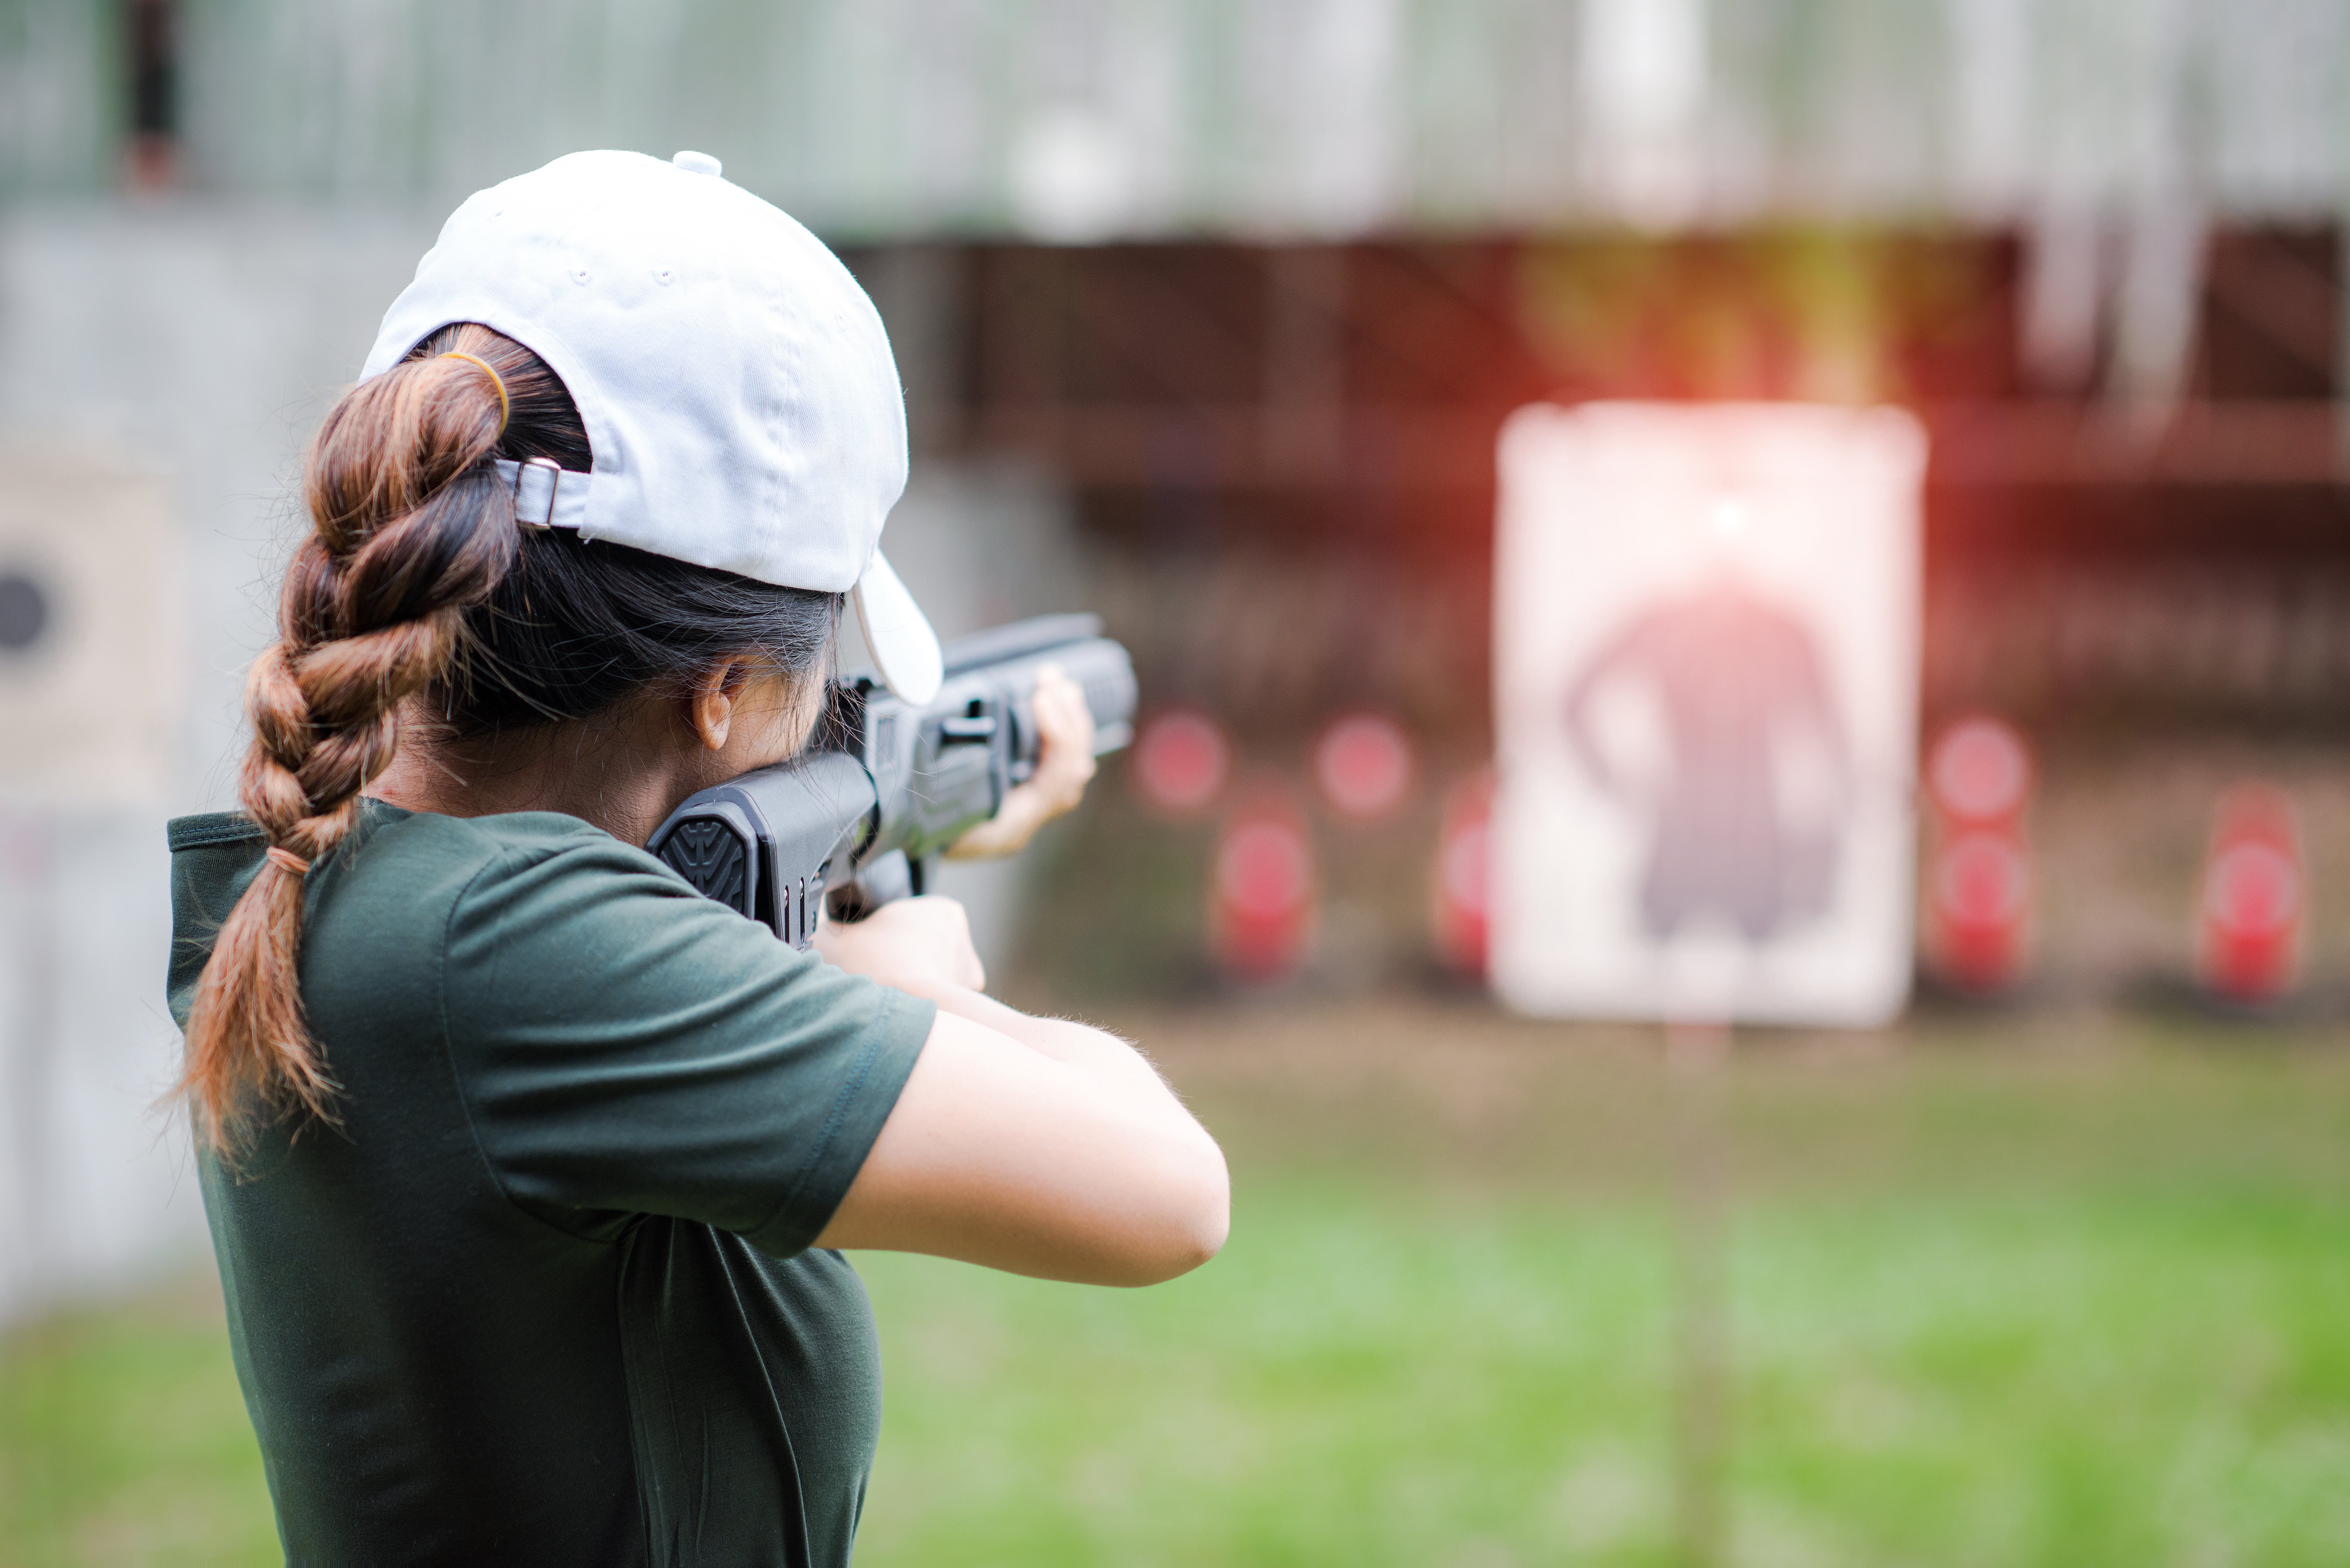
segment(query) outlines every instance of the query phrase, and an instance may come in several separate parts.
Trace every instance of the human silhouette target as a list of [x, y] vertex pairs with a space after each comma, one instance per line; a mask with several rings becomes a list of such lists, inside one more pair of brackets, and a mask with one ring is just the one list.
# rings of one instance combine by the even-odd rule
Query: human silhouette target
[[[1814, 637], [1797, 614], [1733, 583], [1719, 583], [1659, 603], [1635, 616], [1588, 660], [1570, 688], [1564, 710], [1569, 743], [1594, 784], [1647, 821], [1651, 837], [1638, 898], [1642, 926], [1652, 940], [1668, 942], [1691, 923], [1711, 917], [1756, 945], [1825, 913], [1832, 901], [1842, 814], [1793, 811], [1783, 781], [1789, 747], [1800, 747], [1826, 763], [1828, 788], [1840, 798], [1851, 792], [1849, 749]], [[1652, 692], [1667, 732], [1661, 778], [1629, 774], [1610, 754], [1594, 720], [1596, 697], [1618, 680], [1637, 680]]]
[[1519, 410], [1505, 426], [1499, 452], [1493, 669], [1497, 786], [1489, 840], [1489, 976], [1505, 1005], [1535, 1015], [1876, 1027], [1898, 1014], [1914, 973], [1914, 805], [1924, 438], [1903, 411], [1804, 405], [1588, 403]]

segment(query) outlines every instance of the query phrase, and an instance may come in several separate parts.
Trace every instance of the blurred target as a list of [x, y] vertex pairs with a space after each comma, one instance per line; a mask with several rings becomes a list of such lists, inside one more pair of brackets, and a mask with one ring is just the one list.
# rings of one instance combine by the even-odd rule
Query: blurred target
[[0, 445], [0, 805], [26, 810], [151, 805], [169, 793], [175, 742], [186, 718], [182, 694], [191, 667], [180, 638], [180, 542], [165, 484], [155, 475], [95, 452]]
[[1212, 867], [1210, 917], [1211, 942], [1218, 967], [1232, 979], [1263, 984], [1291, 977], [1302, 967], [1313, 929], [1315, 896], [1315, 861], [1302, 815], [1284, 791], [1266, 787], [1236, 809], [1219, 837]]
[[1929, 958], [1943, 980], [1960, 990], [1983, 995], [2010, 989], [2022, 978], [2029, 955], [2033, 877], [2024, 824], [2035, 772], [2029, 747], [2016, 728], [1995, 717], [1979, 714], [1959, 719], [1941, 729], [1928, 752], [1923, 778], [1931, 826], [1926, 881], [1926, 942]]
[[2291, 991], [2299, 975], [2307, 913], [2306, 874], [2297, 816], [2289, 799], [2274, 787], [2252, 783], [2230, 790], [2218, 807], [2199, 901], [2197, 949], [2199, 976], [2208, 991], [2234, 1003], [2257, 1004], [2276, 1001]]
[[1503, 430], [1494, 566], [1494, 708], [1500, 791], [1494, 803], [1490, 979], [1508, 1006], [1536, 1014], [1878, 1027], [1900, 1012], [1915, 971], [1918, 551], [1926, 442], [1918, 424], [1901, 411], [1789, 405], [1588, 403], [1519, 410]]
[[1416, 772], [1413, 747], [1402, 725], [1382, 713], [1360, 712], [1341, 716], [1326, 727], [1316, 743], [1314, 758], [1315, 777], [1323, 797], [1338, 815], [1361, 822], [1375, 821], [1392, 815], [1408, 798]]
[[1491, 819], [1495, 782], [1490, 770], [1455, 785], [1447, 797], [1439, 839], [1433, 878], [1432, 935], [1439, 961], [1464, 977], [1482, 978], [1485, 972], [1489, 940]]
[[51, 619], [47, 595], [35, 577], [17, 572], [0, 573], [0, 653], [22, 653], [38, 644]]
[[1959, 833], [1940, 846], [1933, 860], [1929, 884], [1935, 958], [1944, 978], [1962, 990], [1983, 994], [2007, 988], [2021, 976], [2030, 899], [2030, 869], [2022, 846], [2012, 834], [1975, 828]]
[[1136, 789], [1145, 804], [1162, 814], [1177, 817], [1193, 815], [1210, 807], [1223, 789], [1231, 768], [1232, 748], [1222, 727], [1213, 719], [1194, 708], [1175, 708], [1160, 711], [1145, 722], [1134, 744], [1130, 772]]
[[1930, 753], [1926, 776], [1934, 804], [1945, 816], [1956, 822], [1981, 825], [2010, 820], [2020, 815], [2031, 788], [2033, 771], [2029, 751], [2022, 736], [2011, 725], [1990, 716], [1974, 716], [1953, 722], [1941, 732]]

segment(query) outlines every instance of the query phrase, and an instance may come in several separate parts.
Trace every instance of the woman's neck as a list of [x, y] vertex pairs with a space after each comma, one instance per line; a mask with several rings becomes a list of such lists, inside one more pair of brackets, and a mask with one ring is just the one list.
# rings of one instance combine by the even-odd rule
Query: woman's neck
[[402, 741], [392, 763], [365, 793], [407, 810], [462, 817], [533, 811], [558, 812], [580, 818], [629, 844], [642, 845], [676, 805], [697, 790], [733, 775], [722, 753], [700, 745], [667, 704], [649, 698], [607, 714], [489, 737], [458, 741], [439, 733], [411, 708], [402, 714]]
[[798, 685], [778, 674], [741, 675], [742, 659], [716, 661], [689, 693], [663, 696], [649, 691], [592, 716], [484, 738], [453, 739], [417, 696], [402, 702], [400, 744], [392, 762], [365, 793], [406, 810], [464, 817], [527, 811], [551, 811], [573, 815], [640, 846], [676, 807], [695, 792], [793, 756], [805, 745], [815, 725], [825, 689], [819, 679]]

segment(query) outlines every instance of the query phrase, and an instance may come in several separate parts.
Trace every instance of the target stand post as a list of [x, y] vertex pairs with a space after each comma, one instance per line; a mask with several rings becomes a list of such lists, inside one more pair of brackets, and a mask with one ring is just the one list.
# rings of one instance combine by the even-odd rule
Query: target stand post
[[1674, 1021], [1664, 1025], [1665, 1058], [1672, 1115], [1673, 1200], [1674, 1560], [1683, 1568], [1718, 1568], [1727, 1561], [1727, 1470], [1730, 1445], [1731, 1367], [1728, 1316], [1728, 1076], [1732, 1029], [1725, 1020]]

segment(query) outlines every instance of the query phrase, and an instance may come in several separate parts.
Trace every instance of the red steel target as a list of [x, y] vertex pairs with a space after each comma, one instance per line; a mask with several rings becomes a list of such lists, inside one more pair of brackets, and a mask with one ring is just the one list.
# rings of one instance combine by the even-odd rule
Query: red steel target
[[1316, 889], [1313, 853], [1301, 814], [1284, 793], [1265, 790], [1235, 809], [1219, 838], [1211, 872], [1210, 934], [1218, 966], [1234, 979], [1261, 984], [1290, 977], [1303, 965], [1313, 929]]
[[1494, 778], [1488, 771], [1455, 785], [1446, 799], [1433, 875], [1432, 936], [1439, 959], [1460, 974], [1481, 978], [1485, 974], [1490, 937], [1490, 844]]
[[1232, 747], [1221, 725], [1206, 713], [1191, 708], [1172, 708], [1152, 716], [1143, 723], [1133, 747], [1131, 775], [1143, 802], [1166, 815], [1191, 816], [1210, 807], [1224, 787], [1231, 767]]
[[2012, 821], [2020, 816], [2032, 787], [2033, 769], [2028, 747], [2018, 732], [2003, 722], [1989, 716], [1975, 716], [1956, 721], [1942, 731], [1930, 752], [1927, 773], [1929, 795], [1942, 815], [1954, 823], [1982, 825]]
[[2026, 963], [2034, 877], [2023, 826], [2034, 774], [2029, 745], [2013, 727], [1992, 716], [1976, 715], [1954, 721], [1940, 731], [1928, 753], [1924, 783], [1932, 822], [1925, 881], [1927, 943], [1929, 957], [1944, 979], [1963, 991], [1987, 994], [2010, 988], [2021, 979]]
[[1962, 831], [1942, 846], [1935, 859], [1929, 890], [1938, 937], [1937, 957], [1947, 980], [1965, 990], [1992, 992], [2012, 983], [2022, 970], [2022, 939], [2029, 910], [2031, 877], [2022, 846], [2012, 835], [1986, 829]]
[[1378, 712], [1357, 712], [1339, 717], [1326, 728], [1316, 744], [1314, 756], [1315, 777], [1324, 798], [1340, 815], [1365, 823], [1391, 815], [1409, 797], [1417, 767], [1409, 736], [1396, 720]]
[[2256, 1004], [2274, 1001], [2290, 992], [2299, 976], [2307, 912], [2306, 873], [2296, 815], [2288, 798], [2272, 786], [2255, 784], [2238, 786], [2224, 796], [2217, 812], [2199, 901], [2197, 951], [2199, 978], [2209, 991], [2235, 1002]]

